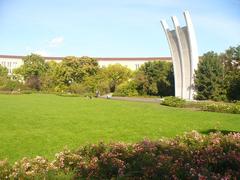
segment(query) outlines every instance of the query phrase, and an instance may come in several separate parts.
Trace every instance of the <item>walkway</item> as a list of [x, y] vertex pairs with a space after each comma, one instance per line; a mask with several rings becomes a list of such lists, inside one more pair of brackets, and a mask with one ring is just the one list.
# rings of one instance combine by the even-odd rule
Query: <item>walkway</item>
[[162, 98], [156, 98], [158, 97], [154, 98], [136, 97], [120, 97], [108, 95], [103, 95], [105, 96], [100, 96], [100, 98], [102, 98], [114, 100], [119, 100], [128, 101], [141, 102], [145, 102], [156, 103], [160, 103], [161, 99]]

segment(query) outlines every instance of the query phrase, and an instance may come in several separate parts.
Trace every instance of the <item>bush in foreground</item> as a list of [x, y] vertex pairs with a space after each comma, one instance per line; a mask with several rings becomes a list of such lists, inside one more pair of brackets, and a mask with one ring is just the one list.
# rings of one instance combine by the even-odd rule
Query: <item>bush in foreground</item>
[[98, 145], [91, 145], [85, 146], [76, 151], [65, 150], [57, 154], [54, 161], [50, 162], [42, 157], [37, 157], [33, 159], [29, 159], [25, 158], [17, 162], [12, 166], [5, 160], [0, 162], [0, 179], [20, 178], [21, 179], [31, 179], [35, 177], [46, 179], [54, 177], [59, 177], [59, 175], [64, 173], [76, 179], [163, 179], [236, 179], [240, 177], [240, 133], [232, 133], [225, 135], [218, 133], [212, 133], [209, 135], [202, 135], [194, 131], [183, 136], [172, 139], [163, 139], [156, 141], [145, 140], [134, 144], [116, 143], [106, 145], [100, 142]]

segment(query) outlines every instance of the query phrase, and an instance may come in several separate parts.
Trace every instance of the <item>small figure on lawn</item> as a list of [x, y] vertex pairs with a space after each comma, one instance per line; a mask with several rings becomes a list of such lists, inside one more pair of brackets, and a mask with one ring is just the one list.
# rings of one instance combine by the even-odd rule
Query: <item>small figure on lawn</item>
[[100, 95], [100, 91], [98, 89], [96, 92], [96, 97], [99, 97]]

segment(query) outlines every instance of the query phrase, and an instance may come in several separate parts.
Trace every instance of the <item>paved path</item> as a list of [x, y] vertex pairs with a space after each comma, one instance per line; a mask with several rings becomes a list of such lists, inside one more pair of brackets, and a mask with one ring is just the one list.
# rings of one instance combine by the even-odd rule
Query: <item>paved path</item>
[[[152, 98], [136, 97], [121, 97], [113, 96], [112, 98], [110, 95], [108, 99], [115, 100], [131, 101], [138, 102], [147, 102], [156, 103], [160, 103], [161, 99], [162, 98]], [[105, 96], [101, 96], [100, 98], [104, 98], [107, 99], [107, 95], [103, 95]]]

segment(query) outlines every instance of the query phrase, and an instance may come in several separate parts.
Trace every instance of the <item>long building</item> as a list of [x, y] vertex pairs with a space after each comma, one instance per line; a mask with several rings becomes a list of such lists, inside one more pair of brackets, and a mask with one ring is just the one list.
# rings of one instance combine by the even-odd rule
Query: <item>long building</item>
[[[164, 61], [171, 62], [171, 57], [143, 57], [119, 58], [110, 58], [99, 57], [95, 58], [98, 62], [101, 68], [102, 67], [106, 67], [111, 64], [120, 64], [127, 67], [132, 70], [137, 70], [140, 66], [146, 62], [153, 61]], [[7, 68], [10, 75], [11, 73], [12, 75], [13, 69], [14, 69], [19, 67], [24, 64], [22, 59], [26, 56], [7, 55], [0, 55], [0, 65]], [[47, 61], [53, 61], [60, 62], [62, 61], [64, 57], [42, 57]]]

